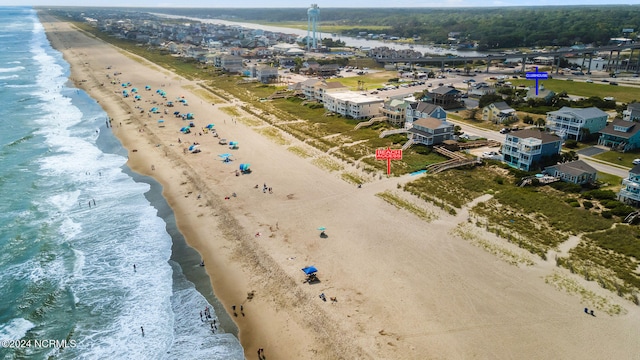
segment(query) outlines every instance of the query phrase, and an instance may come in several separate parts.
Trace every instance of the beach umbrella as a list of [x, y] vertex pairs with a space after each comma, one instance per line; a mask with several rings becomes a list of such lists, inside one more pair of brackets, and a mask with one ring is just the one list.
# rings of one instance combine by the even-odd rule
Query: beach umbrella
[[208, 129], [212, 129], [214, 126], [214, 124], [209, 124], [205, 127]]
[[158, 107], [152, 107], [150, 110], [150, 111], [155, 113], [158, 112]]
[[145, 90], [151, 90], [151, 86], [147, 85], [145, 86]]
[[232, 156], [232, 154], [226, 153], [222, 154], [217, 155], [222, 158], [224, 158]]
[[165, 120], [162, 119], [158, 120], [158, 123], [164, 123], [164, 121]]
[[189, 146], [188, 150], [191, 151], [195, 150], [196, 149], [198, 145], [194, 145], [196, 144]]
[[188, 127], [184, 127], [179, 130], [184, 133], [188, 133], [190, 132], [190, 128]]
[[326, 227], [319, 227], [318, 230], [323, 231], [327, 230], [326, 229]]
[[250, 164], [240, 164], [239, 168], [240, 170], [241, 171], [245, 172], [249, 170]]
[[141, 99], [141, 96], [140, 95], [136, 95], [135, 98], [135, 99], [139, 99], [137, 100]]
[[131, 92], [136, 92], [139, 90], [137, 88], [133, 88], [132, 87]]

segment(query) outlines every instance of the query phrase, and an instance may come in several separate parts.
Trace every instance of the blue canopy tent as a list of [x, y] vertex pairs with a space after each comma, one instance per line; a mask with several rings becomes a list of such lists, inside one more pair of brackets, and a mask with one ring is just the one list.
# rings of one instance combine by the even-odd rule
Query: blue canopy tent
[[137, 88], [133, 88], [132, 87], [131, 92], [136, 92], [139, 90]]
[[128, 91], [127, 90], [123, 90], [123, 92], [122, 92], [124, 97], [128, 97], [129, 95]]
[[182, 127], [180, 130], [182, 133], [187, 134], [191, 132], [190, 128], [188, 127]]
[[135, 97], [133, 97], [137, 100], [140, 100], [141, 98], [141, 96], [139, 95], [135, 95]]
[[147, 85], [145, 86], [145, 90], [148, 90], [146, 91], [151, 90], [151, 86]]
[[152, 107], [150, 110], [150, 112], [157, 113], [159, 113], [159, 111], [158, 107]]
[[229, 144], [229, 148], [232, 149], [238, 149], [238, 145], [239, 146], [237, 141], [230, 141]]
[[313, 274], [317, 272], [318, 271], [316, 267], [314, 266], [308, 266], [302, 269], [301, 270], [307, 275]]
[[188, 120], [194, 119], [194, 114], [192, 113], [187, 113], [186, 115], [186, 119], [190, 119]]
[[167, 107], [173, 107], [174, 105], [172, 101], [168, 101], [166, 104]]
[[209, 124], [205, 127], [208, 129], [213, 129], [214, 125], [215, 124]]
[[304, 281], [310, 284], [315, 283], [320, 281], [317, 277], [317, 268], [314, 267], [316, 266], [308, 266], [306, 267], [301, 269], [305, 274], [307, 277]]
[[199, 146], [194, 144], [190, 146], [189, 147], [188, 149], [189, 151], [193, 151]]

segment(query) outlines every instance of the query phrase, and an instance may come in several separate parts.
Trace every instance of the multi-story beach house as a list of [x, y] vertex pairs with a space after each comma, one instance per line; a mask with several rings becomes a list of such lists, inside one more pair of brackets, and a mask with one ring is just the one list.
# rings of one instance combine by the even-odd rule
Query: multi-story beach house
[[343, 116], [355, 119], [365, 119], [374, 117], [379, 114], [379, 110], [384, 100], [374, 96], [367, 96], [359, 93], [351, 92], [337, 92], [335, 93], [325, 93], [324, 98], [324, 108], [328, 111], [336, 113]]
[[624, 152], [635, 149], [640, 148], [640, 123], [618, 119], [615, 119], [600, 131], [600, 136], [598, 140], [598, 145], [608, 146], [615, 150]]
[[517, 119], [516, 110], [510, 107], [505, 101], [490, 104], [482, 109], [482, 119], [485, 121], [490, 121], [497, 124], [500, 124], [508, 120], [513, 120]]
[[442, 86], [428, 92], [426, 101], [436, 105], [440, 106], [444, 109], [450, 109], [462, 107], [464, 105], [461, 101], [461, 92], [453, 87], [446, 86]]
[[416, 102], [407, 102], [406, 112], [405, 127], [409, 128], [414, 122], [420, 119], [433, 118], [441, 120], [446, 120], [446, 112], [441, 106], [426, 102], [420, 101]]
[[586, 135], [598, 133], [606, 126], [608, 117], [607, 113], [595, 107], [585, 108], [576, 108], [564, 107], [556, 111], [548, 112], [545, 126], [549, 131], [553, 132], [564, 139], [574, 139], [580, 141], [584, 139]]
[[380, 116], [386, 117], [389, 123], [395, 126], [405, 126], [406, 118], [406, 112], [410, 102], [403, 99], [397, 99], [391, 98], [384, 101], [380, 109]]
[[583, 161], [582, 160], [570, 161], [572, 162], [560, 163], [555, 165], [549, 166], [544, 169], [545, 173], [551, 176], [560, 178], [563, 181], [581, 185], [596, 182], [597, 170]]
[[640, 164], [635, 166], [630, 170], [627, 178], [623, 179], [622, 183], [622, 187], [618, 194], [619, 201], [634, 205], [640, 204]]
[[636, 121], [634, 122], [640, 121], [640, 103], [629, 103], [626, 110], [623, 110], [623, 120], [628, 121]]
[[446, 140], [449, 140], [453, 139], [454, 129], [454, 125], [446, 121], [431, 117], [421, 118], [413, 122], [412, 127], [408, 130], [410, 142], [417, 144], [421, 144], [429, 146], [440, 144]]
[[556, 155], [560, 153], [561, 149], [562, 140], [559, 136], [533, 129], [527, 129], [519, 131], [507, 133], [502, 149], [504, 162], [513, 167], [527, 171], [533, 170], [535, 164], [539, 163], [544, 157], [548, 157]]
[[266, 65], [259, 65], [251, 67], [251, 72], [253, 77], [257, 78], [260, 82], [264, 83], [268, 83], [272, 82], [278, 78], [278, 68]]

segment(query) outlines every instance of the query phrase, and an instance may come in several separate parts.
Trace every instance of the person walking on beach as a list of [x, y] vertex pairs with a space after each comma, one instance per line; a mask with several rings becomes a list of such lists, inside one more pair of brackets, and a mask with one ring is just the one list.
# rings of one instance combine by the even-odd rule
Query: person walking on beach
[[134, 263], [133, 266], [134, 273], [138, 271], [136, 271], [136, 266]]
[[144, 331], [143, 326], [140, 327], [143, 338], [145, 335]]

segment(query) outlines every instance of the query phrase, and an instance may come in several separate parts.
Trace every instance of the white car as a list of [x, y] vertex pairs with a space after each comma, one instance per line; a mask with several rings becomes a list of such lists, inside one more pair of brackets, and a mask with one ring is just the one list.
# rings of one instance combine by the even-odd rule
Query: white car
[[634, 159], [632, 163], [634, 164], [632, 165], [639, 165], [640, 163], [640, 158], [636, 158], [638, 159]]
[[494, 151], [491, 151], [487, 152], [483, 152], [482, 154], [482, 158], [489, 159], [499, 160], [501, 159], [501, 155], [498, 152]]

